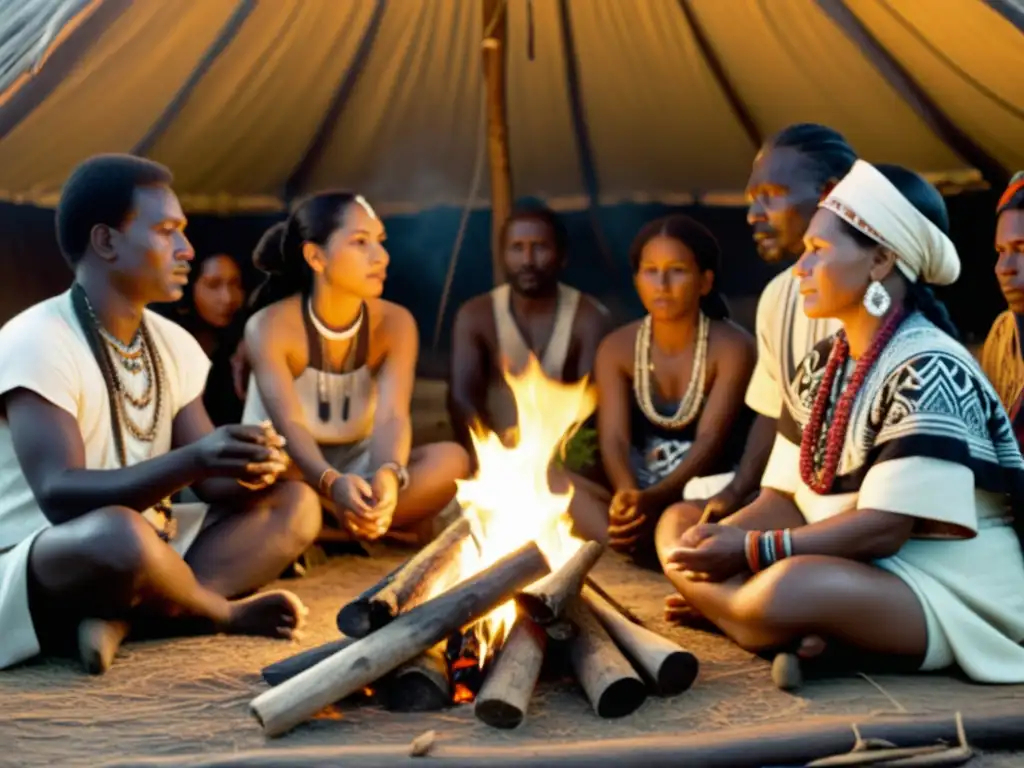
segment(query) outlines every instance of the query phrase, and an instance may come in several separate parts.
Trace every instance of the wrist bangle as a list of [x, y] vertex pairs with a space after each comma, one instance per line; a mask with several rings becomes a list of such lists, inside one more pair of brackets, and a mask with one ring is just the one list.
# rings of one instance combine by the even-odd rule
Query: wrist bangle
[[333, 485], [341, 475], [335, 468], [329, 467], [323, 471], [319, 478], [318, 489], [321, 496], [326, 497], [330, 497], [331, 491]]
[[398, 485], [398, 491], [406, 489], [409, 484], [409, 474], [407, 469], [395, 461], [388, 461], [380, 465], [379, 469], [384, 469], [391, 470], [395, 475]]

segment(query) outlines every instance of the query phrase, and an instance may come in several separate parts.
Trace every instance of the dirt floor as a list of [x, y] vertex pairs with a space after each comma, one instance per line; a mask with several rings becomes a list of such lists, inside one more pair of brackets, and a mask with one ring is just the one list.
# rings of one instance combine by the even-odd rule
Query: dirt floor
[[[264, 764], [291, 764], [288, 751], [350, 745], [407, 745], [417, 734], [434, 729], [440, 746], [486, 748], [614, 739], [640, 739], [772, 723], [788, 724], [835, 715], [865, 716], [877, 712], [969, 712], [1001, 705], [1024, 707], [1024, 687], [981, 687], [943, 676], [851, 678], [811, 682], [797, 696], [780, 692], [771, 685], [767, 662], [741, 651], [720, 637], [664, 625], [660, 616], [665, 584], [661, 576], [636, 569], [608, 554], [594, 571], [604, 586], [652, 627], [690, 649], [701, 661], [700, 675], [692, 690], [672, 699], [651, 698], [634, 714], [618, 720], [599, 720], [573, 682], [542, 682], [532, 701], [527, 721], [516, 731], [498, 731], [476, 721], [470, 705], [438, 713], [394, 714], [372, 706], [350, 707], [302, 726], [280, 739], [268, 740], [248, 711], [248, 702], [266, 687], [258, 674], [262, 666], [338, 636], [334, 616], [341, 605], [381, 577], [410, 553], [384, 548], [371, 557], [338, 557], [306, 579], [282, 583], [299, 594], [312, 611], [305, 638], [296, 644], [261, 639], [210, 637], [125, 645], [113, 668], [103, 678], [87, 678], [72, 662], [44, 661], [0, 674], [0, 766], [71, 765], [192, 764], [199, 757], [263, 750]], [[980, 766], [1024, 765], [1023, 755], [990, 754], [971, 762]], [[357, 761], [325, 760], [323, 764], [363, 765]]]

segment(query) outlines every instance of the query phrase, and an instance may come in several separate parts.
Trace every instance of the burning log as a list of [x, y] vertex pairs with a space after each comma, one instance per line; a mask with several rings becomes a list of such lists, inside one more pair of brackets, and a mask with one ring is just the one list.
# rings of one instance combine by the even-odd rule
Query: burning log
[[516, 597], [517, 605], [539, 625], [549, 625], [561, 616], [568, 601], [578, 595], [586, 575], [603, 553], [603, 547], [599, 542], [589, 541], [582, 545], [572, 557], [560, 568], [543, 579], [530, 586]]
[[337, 621], [340, 631], [351, 637], [363, 637], [393, 620], [401, 611], [415, 606], [428, 597], [430, 588], [434, 583], [458, 558], [461, 543], [471, 534], [470, 521], [461, 516], [414, 556], [384, 580], [341, 609]]
[[510, 729], [518, 727], [524, 720], [528, 705], [541, 670], [546, 646], [546, 634], [529, 619], [521, 616], [514, 624], [498, 655], [476, 700], [474, 711], [477, 718], [493, 727]]
[[511, 597], [515, 592], [546, 574], [549, 568], [537, 545], [531, 542], [439, 596], [399, 616], [391, 623], [278, 686], [263, 693], [252, 701], [250, 708], [268, 736], [281, 735], [327, 706], [366, 686], [441, 641], [455, 630], [476, 620]]
[[622, 717], [635, 711], [646, 699], [646, 686], [628, 661], [619, 650], [607, 632], [582, 599], [577, 597], [570, 601], [566, 608], [567, 617], [577, 626], [579, 634], [573, 641], [570, 651], [570, 660], [574, 671], [598, 716], [605, 718]]
[[286, 681], [354, 643], [357, 639], [346, 637], [331, 641], [311, 649], [306, 650], [267, 666], [260, 672], [263, 678], [270, 686], [275, 686]]
[[381, 687], [381, 692], [384, 705], [388, 710], [405, 712], [437, 711], [451, 703], [451, 687], [447, 662], [442, 645], [437, 645], [395, 670]]
[[605, 629], [620, 647], [652, 681], [659, 694], [665, 696], [675, 695], [688, 689], [696, 678], [700, 666], [696, 657], [676, 644], [657, 634], [626, 619], [603, 598], [589, 587], [584, 587], [582, 595], [584, 600]]
[[475, 624], [449, 637], [446, 646], [446, 657], [448, 661], [452, 683], [454, 703], [465, 703], [473, 701], [483, 684], [484, 668], [488, 658], [481, 658], [482, 649], [477, 629], [479, 625]]

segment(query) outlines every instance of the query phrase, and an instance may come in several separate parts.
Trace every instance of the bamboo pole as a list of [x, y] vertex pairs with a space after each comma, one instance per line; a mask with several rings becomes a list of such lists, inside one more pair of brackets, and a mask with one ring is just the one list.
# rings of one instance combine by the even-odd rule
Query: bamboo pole
[[523, 721], [544, 660], [546, 644], [546, 634], [527, 617], [519, 617], [499, 653], [476, 700], [474, 712], [478, 719], [496, 728], [517, 728]]
[[491, 239], [493, 280], [495, 286], [503, 284], [506, 280], [501, 244], [501, 230], [511, 211], [513, 197], [510, 170], [510, 155], [508, 141], [506, 90], [506, 55], [507, 23], [506, 0], [483, 0], [483, 34], [482, 51], [487, 117], [487, 137], [491, 193], [492, 235]]
[[444, 639], [452, 632], [478, 619], [503, 602], [520, 589], [548, 572], [546, 561], [535, 543], [531, 542], [458, 586], [398, 617], [391, 623], [278, 686], [261, 694], [251, 702], [250, 708], [268, 736], [279, 736], [312, 716], [321, 709], [370, 684]]
[[573, 641], [570, 651], [570, 660], [577, 678], [587, 695], [596, 714], [603, 718], [623, 717], [635, 711], [646, 698], [646, 686], [629, 662], [618, 649], [612, 639], [580, 597], [576, 597], [567, 605], [566, 616], [577, 626], [579, 633]]
[[586, 575], [595, 564], [603, 552], [603, 545], [594, 541], [588, 541], [582, 545], [563, 566], [543, 579], [530, 586], [516, 597], [517, 605], [539, 625], [547, 625], [561, 617], [568, 601], [578, 595]]
[[693, 654], [658, 634], [631, 622], [623, 616], [596, 592], [588, 587], [583, 587], [583, 599], [620, 648], [633, 660], [634, 664], [650, 678], [659, 694], [663, 696], [672, 696], [687, 690], [693, 683], [699, 671], [699, 662]]

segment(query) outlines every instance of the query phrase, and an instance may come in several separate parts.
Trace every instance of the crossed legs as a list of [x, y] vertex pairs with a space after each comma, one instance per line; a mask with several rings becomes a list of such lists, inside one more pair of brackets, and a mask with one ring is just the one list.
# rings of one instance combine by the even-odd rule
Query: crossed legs
[[[896, 576], [870, 564], [840, 558], [811, 555], [800, 555], [780, 561], [754, 576], [739, 576], [722, 584], [690, 580], [677, 571], [665, 569], [666, 575], [688, 605], [715, 625], [740, 646], [754, 653], [794, 649], [809, 639], [821, 638], [826, 643], [852, 648], [871, 657], [884, 657], [910, 668], [918, 668], [927, 651], [928, 638], [925, 612], [910, 587]], [[803, 518], [795, 519], [796, 508], [759, 501], [722, 521], [726, 525], [735, 525], [748, 530], [764, 530], [802, 525]], [[658, 527], [656, 541], [659, 557], [664, 567], [666, 557], [683, 532], [699, 519], [699, 510], [681, 503], [667, 510]]]
[[212, 521], [198, 536], [186, 560], [165, 543], [137, 512], [123, 507], [107, 507], [42, 532], [36, 540], [29, 558], [30, 612], [44, 651], [65, 651], [73, 648], [76, 627], [84, 619], [151, 621], [176, 626], [185, 631], [230, 633], [290, 637], [305, 610], [296, 597], [286, 592], [269, 592], [242, 600], [229, 600], [270, 582], [317, 534], [320, 512], [313, 493], [300, 484], [280, 483], [237, 511], [211, 510]]

